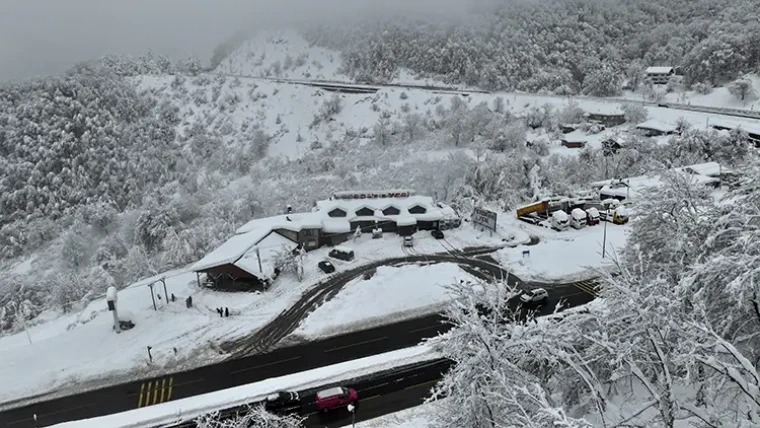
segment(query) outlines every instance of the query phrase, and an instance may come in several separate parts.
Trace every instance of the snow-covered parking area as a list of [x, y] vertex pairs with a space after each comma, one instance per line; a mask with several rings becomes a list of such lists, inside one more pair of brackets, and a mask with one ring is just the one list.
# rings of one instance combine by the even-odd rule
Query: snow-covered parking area
[[504, 267], [509, 269], [520, 278], [527, 281], [567, 281], [585, 279], [596, 275], [595, 271], [612, 267], [621, 249], [625, 246], [629, 225], [619, 225], [608, 223], [606, 229], [606, 250], [604, 259], [602, 255], [602, 248], [605, 241], [604, 232], [605, 227], [604, 223], [577, 230], [571, 228], [562, 232], [523, 223], [516, 219], [505, 220], [513, 223], [527, 233], [540, 239], [536, 245], [511, 248], [504, 248], [495, 253], [495, 257]]
[[443, 263], [428, 265], [411, 265], [396, 267], [379, 267], [375, 275], [366, 281], [360, 277], [348, 283], [338, 296], [316, 309], [293, 334], [310, 340], [341, 333], [395, 322], [405, 319], [420, 317], [425, 314], [439, 312], [452, 298], [446, 287], [461, 280], [473, 282], [477, 280], [454, 263]]

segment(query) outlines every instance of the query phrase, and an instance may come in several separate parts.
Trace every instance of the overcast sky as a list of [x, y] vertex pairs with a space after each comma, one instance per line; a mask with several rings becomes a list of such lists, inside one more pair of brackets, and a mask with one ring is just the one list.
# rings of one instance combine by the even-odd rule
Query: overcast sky
[[77, 62], [110, 53], [140, 55], [150, 50], [175, 57], [185, 57], [193, 53], [206, 60], [215, 46], [238, 29], [249, 30], [262, 27], [280, 27], [306, 21], [333, 19], [346, 19], [359, 16], [374, 16], [387, 11], [410, 13], [439, 14], [454, 16], [465, 13], [472, 0], [118, 0], [0, 0], [0, 81], [62, 71]]

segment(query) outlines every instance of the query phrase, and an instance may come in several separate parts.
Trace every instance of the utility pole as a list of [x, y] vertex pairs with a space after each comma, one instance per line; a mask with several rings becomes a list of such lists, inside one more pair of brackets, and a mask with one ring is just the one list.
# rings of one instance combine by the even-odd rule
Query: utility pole
[[607, 228], [607, 224], [609, 220], [609, 208], [607, 208], [606, 211], [604, 226], [603, 250], [602, 257], [605, 258], [606, 252], [606, 244]]
[[165, 278], [161, 278], [160, 281], [162, 282], [165, 293], [166, 301], [168, 304], [169, 300], [169, 296], [166, 285]]
[[148, 285], [148, 286], [150, 290], [153, 304], [154, 310], [157, 311], [157, 307], [155, 299], [155, 297], [153, 289], [153, 283], [152, 283]]
[[260, 255], [260, 251], [258, 247], [257, 246], [256, 253], [258, 261], [258, 265], [259, 267], [260, 273], [263, 273], [263, 270]]

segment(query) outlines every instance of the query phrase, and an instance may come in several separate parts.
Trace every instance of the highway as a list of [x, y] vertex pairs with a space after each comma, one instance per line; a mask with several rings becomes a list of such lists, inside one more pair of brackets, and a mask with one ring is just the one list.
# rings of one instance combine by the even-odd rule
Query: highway
[[[364, 272], [383, 265], [426, 261], [430, 263], [451, 262], [458, 263], [469, 272], [482, 278], [504, 277], [521, 288], [532, 287], [505, 271], [486, 255], [491, 249], [469, 249], [460, 255], [444, 254], [429, 256], [411, 256], [378, 262], [339, 274], [309, 290], [294, 307], [284, 312], [271, 323], [241, 342], [248, 345], [237, 349], [239, 357], [213, 365], [150, 379], [144, 379], [8, 410], [0, 413], [0, 427], [22, 428], [35, 426], [33, 415], [37, 415], [37, 427], [47, 426], [62, 422], [106, 415], [246, 384], [272, 377], [280, 376], [413, 346], [448, 329], [439, 314], [342, 335], [319, 341], [277, 348], [277, 344], [297, 327], [315, 307], [338, 293], [346, 283]], [[576, 306], [591, 301], [595, 292], [592, 285], [575, 283], [550, 286], [550, 299], [543, 312], [549, 311], [562, 299], [567, 306]]]

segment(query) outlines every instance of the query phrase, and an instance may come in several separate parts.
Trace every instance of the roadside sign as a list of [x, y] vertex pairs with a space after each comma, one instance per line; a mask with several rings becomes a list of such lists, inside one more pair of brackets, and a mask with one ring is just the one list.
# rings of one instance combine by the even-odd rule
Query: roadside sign
[[475, 207], [471, 218], [474, 225], [479, 225], [490, 230], [494, 233], [496, 231], [497, 213], [492, 211]]

